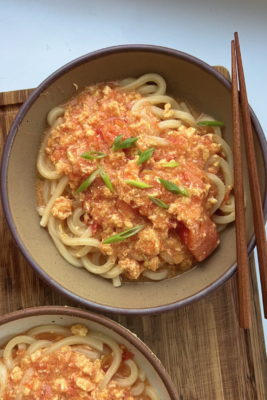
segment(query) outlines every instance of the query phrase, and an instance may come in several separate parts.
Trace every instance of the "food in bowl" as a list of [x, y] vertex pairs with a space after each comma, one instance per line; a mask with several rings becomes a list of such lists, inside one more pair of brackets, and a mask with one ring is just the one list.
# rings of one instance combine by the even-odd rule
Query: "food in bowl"
[[0, 352], [0, 398], [4, 400], [14, 399], [18, 400], [22, 399], [68, 399], [72, 398], [79, 399], [86, 398], [99, 399], [121, 399], [125, 400], [142, 399], [160, 400], [160, 396], [147, 379], [146, 373], [136, 364], [133, 354], [127, 348], [105, 334], [88, 329], [84, 324], [78, 323], [69, 327], [53, 324], [43, 325], [32, 328], [25, 333], [13, 337]]
[[37, 192], [38, 211], [41, 217], [41, 226], [47, 227], [57, 249], [70, 264], [78, 268], [84, 267], [90, 272], [112, 280], [114, 286], [121, 286], [121, 277], [131, 280], [141, 279], [160, 280], [174, 276], [188, 270], [211, 254], [219, 244], [218, 231], [234, 220], [233, 171], [233, 158], [231, 149], [221, 136], [222, 123], [196, 110], [184, 101], [166, 96], [166, 81], [159, 74], [146, 74], [137, 79], [130, 79], [89, 86], [67, 103], [52, 109], [47, 116], [49, 127], [43, 139], [37, 161], [37, 168], [42, 178], [37, 181]]

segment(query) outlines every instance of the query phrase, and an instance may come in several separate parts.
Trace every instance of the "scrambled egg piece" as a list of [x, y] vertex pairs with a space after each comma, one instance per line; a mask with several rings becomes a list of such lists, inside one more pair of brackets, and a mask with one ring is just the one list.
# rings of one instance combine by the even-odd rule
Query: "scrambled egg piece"
[[86, 336], [86, 335], [88, 332], [88, 330], [86, 326], [82, 324], [76, 324], [71, 327], [71, 333], [72, 331], [73, 335]]
[[59, 218], [60, 220], [64, 220], [70, 216], [71, 214], [72, 216], [72, 207], [73, 209], [72, 201], [69, 199], [63, 196], [61, 196], [57, 198], [51, 211], [53, 216]]

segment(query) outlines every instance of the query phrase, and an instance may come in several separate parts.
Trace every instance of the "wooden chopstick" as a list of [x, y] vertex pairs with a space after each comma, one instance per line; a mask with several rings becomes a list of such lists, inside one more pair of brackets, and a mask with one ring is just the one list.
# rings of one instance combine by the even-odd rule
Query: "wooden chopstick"
[[264, 314], [265, 318], [267, 318], [267, 246], [265, 228], [259, 184], [256, 161], [250, 114], [245, 82], [238, 33], [234, 33], [235, 39], [235, 43], [238, 71], [240, 92], [243, 126], [244, 134], [249, 177], [250, 191], [252, 203], [254, 224], [257, 249], [260, 273], [261, 287], [262, 291]]
[[246, 234], [245, 213], [244, 196], [243, 179], [242, 156], [240, 124], [239, 109], [239, 102], [237, 78], [235, 48], [234, 40], [231, 44], [232, 81], [232, 102], [233, 124], [233, 143], [234, 165], [235, 198], [235, 209], [236, 231], [236, 245], [237, 257], [238, 279], [239, 313], [239, 323], [241, 328], [246, 329], [251, 328], [250, 292], [249, 291], [249, 273], [248, 266], [247, 245]]

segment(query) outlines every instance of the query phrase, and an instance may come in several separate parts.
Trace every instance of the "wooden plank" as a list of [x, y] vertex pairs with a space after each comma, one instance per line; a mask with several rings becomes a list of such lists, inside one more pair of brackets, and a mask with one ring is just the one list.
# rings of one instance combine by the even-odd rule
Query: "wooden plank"
[[[262, 324], [254, 257], [250, 257], [250, 275], [252, 318], [252, 329], [248, 331], [240, 330], [238, 323], [238, 310], [236, 277], [234, 277], [218, 290], [199, 302], [177, 311], [161, 315], [141, 317], [106, 315], [129, 329], [140, 337], [159, 358], [169, 373], [175, 385], [182, 400], [245, 400], [260, 400], [267, 399], [267, 370], [265, 346]], [[0, 214], [0, 238], [3, 250], [0, 254], [0, 315], [23, 308], [45, 305], [66, 305], [79, 307], [77, 304], [63, 297], [42, 282], [26, 263], [16, 248], [5, 223], [2, 208]], [[0, 94], [0, 151], [2, 152], [5, 140], [12, 122], [21, 104], [32, 91], [27, 90]], [[220, 69], [221, 73], [226, 70]]]

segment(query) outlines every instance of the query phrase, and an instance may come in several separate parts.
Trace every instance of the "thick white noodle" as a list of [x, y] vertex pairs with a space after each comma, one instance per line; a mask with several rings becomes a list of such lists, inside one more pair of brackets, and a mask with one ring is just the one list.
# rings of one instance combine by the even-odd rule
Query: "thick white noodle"
[[100, 340], [104, 343], [110, 347], [113, 353], [113, 360], [111, 365], [102, 381], [101, 381], [99, 386], [100, 390], [103, 390], [112, 378], [113, 376], [117, 371], [121, 363], [122, 358], [122, 354], [121, 349], [117, 343], [117, 342], [110, 338], [98, 332], [91, 331], [90, 334], [93, 338]]
[[93, 360], [100, 359], [101, 357], [100, 353], [96, 351], [91, 350], [84, 348], [80, 348], [72, 347], [72, 352], [81, 354], [85, 355], [85, 357], [91, 360]]
[[81, 258], [87, 255], [92, 250], [92, 246], [85, 246], [83, 247], [79, 246], [75, 246], [67, 249], [70, 255], [77, 258]]
[[42, 142], [38, 153], [37, 162], [37, 168], [39, 172], [43, 177], [51, 180], [52, 179], [56, 179], [60, 178], [63, 174], [59, 174], [55, 171], [50, 170], [46, 164], [45, 159], [45, 148], [49, 137], [53, 129], [55, 129], [58, 124], [61, 123], [62, 119], [58, 117], [58, 119], [55, 123], [51, 129], [49, 129], [44, 138]]
[[29, 346], [26, 352], [26, 356], [30, 356], [31, 355], [37, 351], [43, 348], [44, 348], [48, 347], [53, 344], [53, 342], [46, 340], [36, 340], [36, 342], [35, 342]]
[[195, 118], [189, 113], [183, 111], [179, 111], [175, 110], [173, 114], [173, 117], [177, 119], [181, 120], [191, 126], [195, 128], [197, 128], [197, 126]]
[[218, 190], [217, 201], [210, 209], [209, 212], [210, 215], [213, 215], [216, 210], [220, 207], [224, 199], [225, 195], [225, 186], [224, 184], [219, 177], [215, 175], [210, 173], [206, 173], [208, 177], [216, 186]]
[[231, 213], [223, 216], [219, 216], [215, 214], [213, 216], [213, 222], [216, 224], [227, 224], [233, 222], [235, 219], [235, 212], [233, 212]]
[[227, 224], [220, 224], [216, 226], [216, 229], [218, 233], [222, 232], [227, 226]]
[[180, 105], [181, 110], [192, 115], [192, 114], [189, 108], [186, 104], [185, 102], [182, 102], [178, 105]]
[[161, 130], [168, 129], [174, 129], [179, 128], [182, 124], [182, 122], [177, 120], [165, 120], [167, 121], [163, 121], [159, 123], [158, 122], [158, 126]]
[[134, 104], [131, 111], [134, 112], [140, 107], [148, 103], [152, 105], [159, 104], [164, 104], [168, 103], [171, 105], [172, 109], [180, 110], [179, 104], [171, 97], [164, 95], [153, 95], [153, 96], [142, 98], [144, 99], [139, 100], [136, 102]]
[[[89, 272], [96, 274], [103, 274], [111, 270], [115, 263], [111, 261], [111, 257], [108, 258], [107, 262], [103, 265], [101, 266], [97, 265], [93, 262], [91, 262], [87, 256], [81, 258], [83, 265]], [[98, 254], [99, 253], [94, 253], [93, 256], [96, 254]]]
[[122, 284], [120, 276], [119, 275], [113, 278], [112, 279], [113, 286], [116, 287], [116, 288], [121, 286]]
[[125, 363], [130, 369], [130, 374], [128, 377], [122, 378], [118, 378], [114, 377], [113, 380], [118, 385], [122, 387], [125, 387], [130, 386], [134, 384], [138, 378], [138, 368], [136, 364], [132, 359], [127, 359], [129, 360], [124, 361], [124, 365]]
[[0, 361], [0, 399], [3, 399], [5, 389], [7, 382], [7, 378], [8, 374], [6, 366], [5, 366], [1, 360]]
[[146, 271], [143, 271], [143, 275], [148, 278], [152, 280], [153, 280], [157, 281], [162, 280], [166, 278], [168, 274], [168, 270], [160, 271], [161, 272], [156, 272], [148, 270], [144, 270]]
[[35, 336], [40, 334], [43, 333], [53, 333], [66, 336], [67, 337], [72, 335], [70, 329], [63, 327], [59, 325], [49, 324], [45, 325], [43, 325], [36, 327], [32, 329], [27, 332], [27, 335], [31, 336]]
[[50, 190], [51, 196], [52, 196], [57, 187], [58, 183], [59, 183], [57, 179], [53, 179], [55, 180], [51, 180], [51, 186]]
[[31, 378], [34, 374], [34, 370], [31, 368], [27, 370], [22, 379], [18, 387], [16, 394], [15, 400], [20, 400], [22, 399], [25, 386], [25, 382], [26, 384]]
[[68, 263], [77, 268], [82, 268], [83, 266], [82, 262], [75, 257], [70, 254], [69, 253], [67, 249], [59, 237], [59, 233], [57, 228], [56, 227], [56, 222], [54, 217], [50, 215], [48, 226], [48, 230], [51, 237], [56, 247], [60, 253], [65, 259]]
[[217, 170], [219, 165], [220, 166], [224, 175], [225, 186], [225, 190], [231, 190], [234, 186], [234, 178], [233, 171], [231, 170], [229, 165], [224, 159], [217, 155], [214, 155], [208, 159], [205, 166], [205, 171], [208, 172], [209, 166], [212, 165], [216, 165]]
[[117, 266], [115, 267], [109, 271], [105, 273], [104, 272], [101, 276], [108, 279], [114, 278], [118, 276], [122, 273], [122, 270]]
[[34, 338], [27, 335], [19, 335], [21, 336], [17, 336], [9, 341], [6, 346], [4, 350], [3, 359], [4, 357], [4, 363], [9, 371], [11, 371], [14, 367], [14, 362], [12, 358], [12, 351], [15, 346], [21, 343], [25, 343], [30, 344], [34, 343], [36, 341]]
[[132, 83], [136, 81], [136, 78], [126, 78], [120, 81], [120, 85], [123, 87], [129, 85], [131, 83]]
[[134, 385], [135, 386], [131, 388], [131, 395], [134, 396], [138, 396], [143, 393], [145, 386], [145, 384], [143, 382], [139, 381]]
[[99, 351], [103, 351], [103, 345], [102, 341], [97, 338], [96, 338], [89, 334], [89, 335], [83, 337], [81, 336], [76, 335], [65, 338], [53, 344], [53, 345], [46, 349], [43, 355], [49, 355], [61, 349], [61, 347], [65, 346], [78, 345], [87, 345]]
[[90, 238], [77, 237], [72, 238], [67, 235], [67, 234], [64, 233], [60, 235], [61, 242], [62, 241], [65, 245], [72, 246], [92, 246], [98, 248], [100, 247], [101, 243], [98, 239]]
[[135, 91], [143, 95], [147, 95], [152, 94], [154, 95], [157, 91], [158, 87], [159, 86], [155, 85], [147, 84], [149, 85], [144, 85], [142, 86], [138, 89]]
[[[216, 120], [212, 117], [206, 114], [202, 114], [198, 117], [197, 122], [197, 123], [203, 121], [214, 121]], [[218, 135], [216, 136], [221, 137], [221, 131], [220, 127], [212, 127], [213, 130], [215, 135]]]
[[79, 207], [75, 209], [73, 213], [73, 221], [74, 225], [78, 226], [79, 228], [86, 229], [87, 227], [85, 223], [80, 220], [80, 217], [85, 213], [82, 208], [83, 207]]
[[220, 137], [216, 135], [214, 135], [213, 138], [212, 137], [214, 143], [220, 144], [220, 146], [224, 153], [225, 153], [226, 159], [229, 165], [231, 170], [233, 171], [233, 153], [230, 147], [226, 142], [225, 140]]
[[156, 91], [152, 94], [161, 95], [163, 95], [166, 91], [166, 83], [164, 79], [159, 75], [154, 73], [150, 73], [142, 76], [134, 81], [123, 86], [123, 90], [128, 92], [133, 91], [137, 89], [145, 84], [149, 82], [154, 82], [156, 83], [158, 87]]
[[50, 110], [50, 111], [47, 116], [47, 121], [48, 125], [52, 127], [57, 119], [60, 117], [63, 117], [65, 113], [65, 109], [62, 107], [57, 106]]
[[229, 203], [224, 203], [218, 208], [222, 211], [226, 213], [229, 213], [235, 211], [235, 199], [233, 195], [231, 193], [229, 196]]
[[144, 372], [141, 368], [140, 370], [139, 368], [138, 379], [143, 382], [146, 380], [147, 376], [145, 372], [145, 370]]
[[40, 225], [44, 227], [46, 227], [48, 223], [49, 218], [51, 214], [51, 211], [55, 202], [56, 199], [60, 196], [61, 196], [64, 191], [65, 188], [69, 181], [69, 177], [67, 176], [65, 176], [61, 178], [52, 196], [48, 202], [45, 208], [44, 213], [41, 220]]
[[159, 395], [157, 391], [152, 387], [151, 386], [147, 386], [145, 389], [145, 394], [150, 397], [151, 400], [161, 400]]
[[82, 236], [86, 231], [86, 229], [74, 224], [73, 218], [73, 214], [67, 218], [67, 223], [68, 227], [72, 233], [76, 236]]

